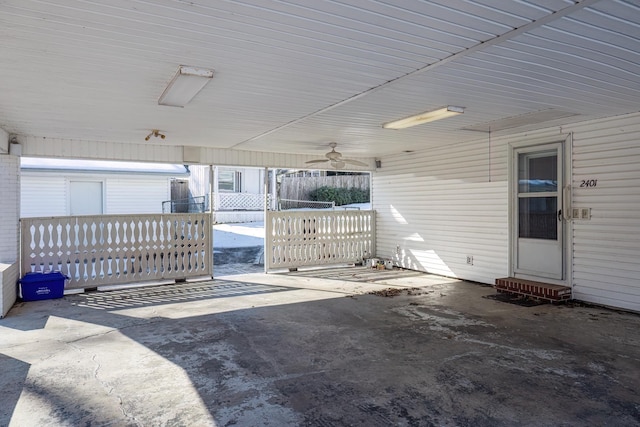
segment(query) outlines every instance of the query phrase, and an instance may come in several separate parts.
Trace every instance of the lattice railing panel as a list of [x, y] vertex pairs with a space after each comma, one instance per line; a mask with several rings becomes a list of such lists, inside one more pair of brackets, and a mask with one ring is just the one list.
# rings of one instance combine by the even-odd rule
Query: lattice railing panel
[[282, 268], [289, 268], [358, 262], [375, 254], [375, 211], [326, 211], [284, 212], [268, 212], [265, 231], [266, 239], [265, 245], [267, 270]]
[[26, 218], [21, 220], [22, 234], [22, 274], [35, 271], [58, 270], [70, 277], [66, 289], [79, 289], [105, 285], [164, 279], [178, 279], [211, 275], [212, 269], [211, 253], [212, 249], [210, 216], [206, 214], [164, 214], [160, 215], [115, 215], [37, 218]]
[[264, 210], [265, 198], [264, 194], [244, 193], [216, 193], [214, 199], [214, 210], [218, 211], [241, 210]]

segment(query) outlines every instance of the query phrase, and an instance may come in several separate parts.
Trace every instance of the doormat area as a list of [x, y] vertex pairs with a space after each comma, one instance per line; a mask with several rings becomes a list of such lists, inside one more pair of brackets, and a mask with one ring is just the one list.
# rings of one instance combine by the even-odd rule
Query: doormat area
[[548, 301], [544, 301], [525, 296], [506, 293], [497, 293], [494, 294], [483, 296], [483, 298], [516, 305], [524, 307], [533, 307], [549, 303]]

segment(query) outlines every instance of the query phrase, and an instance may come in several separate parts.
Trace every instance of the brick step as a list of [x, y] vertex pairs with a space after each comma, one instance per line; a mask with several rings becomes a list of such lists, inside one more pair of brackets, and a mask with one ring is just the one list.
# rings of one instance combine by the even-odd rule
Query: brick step
[[567, 286], [551, 284], [529, 280], [508, 277], [506, 278], [499, 278], [495, 280], [494, 288], [499, 292], [522, 295], [552, 302], [566, 301], [571, 299], [571, 288]]

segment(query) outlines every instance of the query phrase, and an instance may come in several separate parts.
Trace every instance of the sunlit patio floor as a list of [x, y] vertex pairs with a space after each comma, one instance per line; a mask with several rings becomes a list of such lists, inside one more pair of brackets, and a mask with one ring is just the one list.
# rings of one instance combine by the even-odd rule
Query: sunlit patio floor
[[72, 295], [61, 299], [17, 304], [0, 323], [0, 426], [389, 426], [504, 426], [523, 425], [574, 426], [595, 425], [636, 426], [640, 424], [640, 315], [578, 304], [521, 306], [491, 299], [496, 290], [487, 286], [404, 270], [380, 271], [360, 267], [277, 274], [217, 272], [216, 280]]

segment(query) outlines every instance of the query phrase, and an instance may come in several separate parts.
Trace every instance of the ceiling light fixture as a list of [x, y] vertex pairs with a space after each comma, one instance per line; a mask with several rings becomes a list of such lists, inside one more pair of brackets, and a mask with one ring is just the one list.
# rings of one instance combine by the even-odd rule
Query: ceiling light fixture
[[383, 128], [388, 129], [402, 129], [425, 123], [431, 122], [450, 117], [464, 113], [464, 107], [452, 106], [448, 106], [439, 109], [422, 113], [408, 117], [383, 124]]
[[168, 106], [183, 107], [191, 101], [196, 95], [213, 77], [213, 70], [206, 69], [187, 66], [180, 66], [177, 73], [172, 79], [158, 100], [158, 104]]
[[150, 134], [149, 134], [145, 137], [145, 141], [149, 141], [152, 136], [155, 137], [160, 137], [161, 139], [165, 139], [166, 137], [166, 135], [161, 133], [159, 130], [154, 130], [156, 129], [152, 130]]

